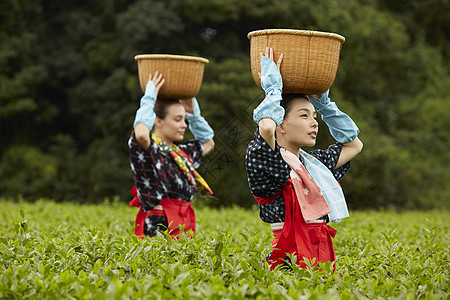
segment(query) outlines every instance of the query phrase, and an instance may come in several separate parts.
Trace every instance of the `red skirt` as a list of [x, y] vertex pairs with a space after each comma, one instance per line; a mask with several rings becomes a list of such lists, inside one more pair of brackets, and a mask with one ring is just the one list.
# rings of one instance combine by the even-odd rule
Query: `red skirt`
[[144, 213], [140, 204], [135, 187], [131, 191], [134, 197], [132, 201], [129, 202], [130, 205], [140, 208], [135, 221], [135, 235], [142, 239], [144, 238], [144, 232], [145, 220], [147, 216], [156, 215], [166, 215], [168, 222], [168, 231], [170, 235], [177, 236], [180, 234], [180, 226], [184, 226], [184, 232], [188, 232], [190, 230], [195, 233], [196, 222], [195, 221], [195, 214], [193, 208], [193, 204], [182, 200], [165, 198], [161, 200], [159, 204], [163, 207], [163, 210], [152, 209]]
[[314, 257], [316, 257], [318, 262], [328, 262], [326, 261], [334, 262], [336, 258], [332, 238], [334, 238], [336, 234], [336, 230], [324, 222], [322, 223], [307, 223], [307, 228], [311, 244]]
[[[326, 261], [334, 262], [336, 257], [333, 243], [332, 238], [334, 238], [336, 234], [336, 230], [324, 222], [318, 223], [306, 223], [306, 229], [308, 233], [308, 238], [296, 242], [301, 242], [310, 245], [312, 252], [312, 258], [316, 258], [316, 264], [320, 262], [328, 262]], [[282, 229], [273, 231], [274, 237], [272, 243], [272, 247], [277, 248], [278, 241], [279, 241], [282, 233]], [[298, 256], [297, 263], [301, 268], [306, 268], [306, 264], [302, 263], [303, 258]], [[292, 253], [296, 252], [296, 248], [294, 246], [289, 249], [285, 249], [285, 253]]]

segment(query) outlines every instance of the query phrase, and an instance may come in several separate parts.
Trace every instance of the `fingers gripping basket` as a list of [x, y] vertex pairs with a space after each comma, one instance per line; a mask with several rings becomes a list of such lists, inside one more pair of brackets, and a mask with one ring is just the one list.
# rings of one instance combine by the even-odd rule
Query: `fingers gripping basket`
[[135, 60], [138, 62], [138, 70], [140, 85], [143, 91], [145, 92], [145, 88], [149, 78], [149, 74], [153, 74], [157, 71], [162, 74], [165, 81], [158, 94], [158, 98], [167, 99], [179, 99], [190, 98], [196, 96], [200, 89], [202, 82], [205, 64], [209, 62], [207, 59], [199, 57], [177, 55], [159, 54], [145, 54], [135, 56]]
[[261, 87], [260, 80], [257, 73], [260, 72], [260, 52], [265, 53], [266, 46], [274, 49], [274, 60], [277, 61], [281, 53], [283, 53], [283, 59], [280, 70], [283, 78], [283, 93], [299, 93], [312, 94], [328, 90], [334, 82], [336, 76], [339, 60], [340, 51], [345, 38], [337, 34], [314, 31], [285, 29], [268, 29], [250, 32], [248, 35], [250, 42], [250, 52], [252, 76], [256, 84]]

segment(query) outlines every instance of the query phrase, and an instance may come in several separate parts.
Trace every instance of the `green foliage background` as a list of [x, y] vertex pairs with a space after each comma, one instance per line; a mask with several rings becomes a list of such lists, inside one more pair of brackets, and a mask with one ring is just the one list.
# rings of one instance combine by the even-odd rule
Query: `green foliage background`
[[335, 226], [338, 232], [334, 240], [337, 258], [337, 269], [333, 274], [331, 262], [325, 265], [326, 272], [295, 268], [291, 273], [280, 270], [270, 271], [264, 257], [271, 251], [270, 242], [272, 234], [269, 226], [260, 221], [257, 210], [247, 210], [235, 206], [221, 209], [201, 208], [196, 211], [198, 225], [197, 232], [192, 239], [184, 237], [174, 242], [164, 233], [153, 238], [139, 239], [133, 234], [133, 220], [137, 209], [115, 200], [106, 201], [100, 205], [81, 205], [74, 203], [60, 203], [44, 200], [33, 203], [0, 200], [0, 299], [277, 299], [449, 299], [449, 211], [414, 212], [356, 212]]
[[[269, 28], [292, 28], [336, 32], [346, 37], [336, 81], [331, 92], [332, 99], [358, 123], [365, 148], [361, 155], [354, 159], [352, 171], [341, 181], [351, 208], [395, 207], [400, 208], [449, 208], [450, 176], [448, 171], [450, 135], [449, 57], [449, 17], [450, 5], [448, 1], [352, 0], [341, 1], [257, 0], [246, 1], [228, 0], [134, 0], [82, 1], [4, 0], [0, 5], [0, 195], [14, 197], [20, 195], [29, 201], [45, 196], [59, 201], [70, 200], [91, 203], [108, 196], [119, 195], [123, 202], [130, 199], [129, 190], [133, 183], [128, 163], [127, 141], [141, 94], [134, 55], [145, 53], [166, 53], [202, 56], [211, 60], [205, 71], [204, 83], [198, 96], [203, 112], [216, 132], [216, 150], [206, 158], [202, 170], [216, 194], [217, 199], [205, 199], [203, 203], [214, 206], [237, 204], [248, 208], [254, 203], [247, 187], [243, 158], [246, 144], [250, 140], [254, 126], [250, 113], [264, 96], [254, 83], [250, 72], [248, 31]], [[319, 148], [334, 142], [322, 123]]]

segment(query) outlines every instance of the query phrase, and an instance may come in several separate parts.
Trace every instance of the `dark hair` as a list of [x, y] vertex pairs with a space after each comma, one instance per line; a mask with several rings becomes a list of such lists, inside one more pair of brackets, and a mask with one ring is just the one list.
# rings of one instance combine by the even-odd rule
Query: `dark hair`
[[294, 99], [301, 98], [307, 99], [306, 95], [305, 94], [297, 93], [295, 94], [282, 94], [282, 100], [280, 103], [281, 106], [285, 109], [285, 113], [284, 118], [285, 118], [292, 108], [292, 104]]
[[180, 104], [179, 100], [175, 99], [157, 99], [154, 108], [155, 113], [158, 118], [163, 119], [167, 116], [168, 108], [173, 105], [176, 104]]

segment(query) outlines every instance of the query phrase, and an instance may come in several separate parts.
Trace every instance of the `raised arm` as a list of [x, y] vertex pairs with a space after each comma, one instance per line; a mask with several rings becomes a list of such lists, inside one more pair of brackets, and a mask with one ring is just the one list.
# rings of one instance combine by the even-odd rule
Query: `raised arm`
[[343, 145], [336, 168], [338, 168], [343, 165], [349, 161], [361, 152], [363, 148], [363, 144], [359, 139], [357, 136], [353, 141], [341, 144]]
[[133, 125], [135, 129], [135, 135], [138, 142], [143, 148], [147, 150], [150, 145], [150, 131], [153, 127], [155, 120], [156, 114], [155, 116], [154, 108], [158, 93], [165, 81], [161, 74], [157, 70], [154, 75], [149, 74], [149, 78], [146, 87], [145, 93], [141, 100], [140, 104], [140, 108], [137, 110], [135, 120]]
[[363, 144], [357, 136], [359, 133], [359, 129], [350, 117], [346, 114], [340, 111], [335, 103], [330, 101], [329, 95], [329, 91], [322, 94], [308, 95], [308, 98], [318, 112], [321, 114], [322, 118], [329, 128], [330, 132], [334, 139], [343, 145], [338, 161], [336, 165], [336, 169], [348, 162], [362, 151]]
[[145, 149], [146, 150], [149, 148], [150, 144], [150, 130], [147, 125], [143, 124], [145, 123], [140, 123], [138, 124], [137, 124], [134, 130], [136, 139], [141, 147]]
[[196, 139], [202, 142], [203, 148], [203, 155], [206, 155], [214, 149], [215, 144], [213, 139], [214, 135], [214, 131], [213, 130], [205, 119], [201, 114], [200, 108], [197, 99], [194, 97], [189, 99], [180, 99], [180, 103], [183, 105], [186, 111], [186, 120], [188, 121], [190, 130]]
[[215, 143], [213, 139], [211, 139], [207, 141], [202, 143], [203, 147], [203, 154], [205, 155], [212, 151], [214, 149], [215, 145]]
[[277, 126], [280, 125], [283, 120], [285, 111], [280, 105], [282, 98], [282, 87], [283, 87], [280, 69], [283, 57], [281, 53], [276, 65], [273, 59], [273, 49], [266, 47], [265, 55], [261, 52], [261, 74], [257, 74], [261, 77], [261, 84], [266, 96], [259, 106], [253, 111], [253, 118], [259, 127], [259, 133], [273, 151], [275, 148], [275, 131]]

